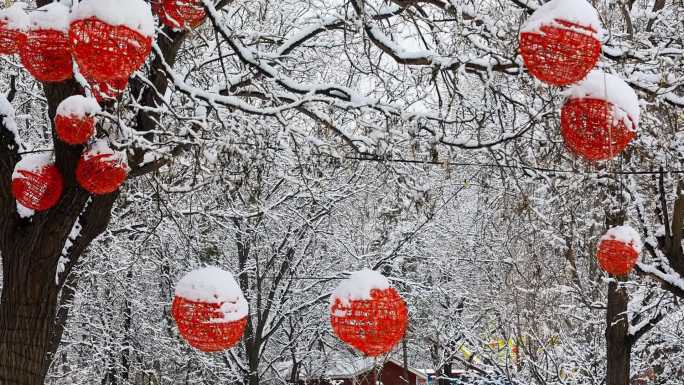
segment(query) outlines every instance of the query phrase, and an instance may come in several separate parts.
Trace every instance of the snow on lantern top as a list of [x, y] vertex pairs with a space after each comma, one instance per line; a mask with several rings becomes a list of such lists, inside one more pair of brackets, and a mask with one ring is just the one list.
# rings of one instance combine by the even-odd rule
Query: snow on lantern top
[[0, 9], [0, 22], [4, 23], [7, 28], [18, 31], [24, 31], [28, 29], [31, 20], [29, 16], [25, 11], [27, 4], [22, 2], [17, 2], [12, 5], [8, 8]]
[[40, 153], [32, 153], [24, 155], [19, 162], [16, 163], [12, 176], [12, 179], [15, 179], [23, 177], [22, 171], [34, 172], [38, 172], [45, 167], [53, 163], [52, 158], [52, 152], [42, 152]]
[[88, 151], [83, 154], [82, 157], [86, 161], [103, 155], [107, 156], [107, 161], [116, 163], [127, 171], [129, 171], [129, 168], [126, 153], [122, 151], [116, 151], [110, 147], [108, 141], [104, 139], [100, 139], [93, 142], [88, 149]]
[[69, 8], [66, 6], [58, 2], [53, 2], [37, 9], [29, 14], [30, 21], [28, 27], [29, 30], [54, 30], [66, 33], [68, 33], [69, 27]]
[[632, 246], [632, 247], [637, 253], [641, 253], [643, 246], [640, 235], [635, 229], [628, 225], [623, 225], [621, 226], [617, 226], [610, 229], [600, 238], [600, 241], [608, 240], [612, 240], [624, 243], [624, 244]]
[[154, 21], [151, 9], [149, 4], [140, 0], [83, 0], [75, 6], [72, 14], [71, 21], [82, 20], [94, 17], [112, 26], [125, 26], [147, 37], [153, 37], [155, 28]]
[[87, 97], [80, 95], [73, 95], [63, 100], [57, 108], [56, 114], [63, 116], [82, 117], [91, 116], [101, 112], [101, 108], [96, 99]]
[[190, 301], [209, 303], [221, 303], [222, 305], [219, 310], [225, 316], [220, 320], [223, 322], [236, 321], [248, 316], [248, 304], [238, 284], [230, 272], [214, 267], [204, 267], [206, 268], [197, 269], [188, 273], [176, 284], [175, 295]]
[[[541, 26], [548, 26], [565, 29], [570, 28], [569, 23], [586, 28], [572, 28], [577, 32], [591, 35], [598, 38], [603, 32], [598, 13], [594, 7], [585, 0], [552, 0], [538, 8], [527, 20], [521, 28], [521, 32], [542, 33]], [[560, 22], [566, 22], [562, 25]]]
[[616, 122], [622, 120], [628, 130], [637, 131], [640, 115], [639, 99], [633, 89], [623, 80], [617, 76], [596, 70], [590, 72], [584, 80], [571, 87], [568, 93], [570, 98], [581, 99], [585, 98], [605, 100], [614, 106], [613, 118]]
[[368, 269], [363, 270], [351, 273], [350, 277], [342, 281], [331, 295], [331, 308], [335, 303], [337, 299], [344, 305], [348, 305], [349, 301], [358, 300], [371, 300], [371, 292], [373, 289], [384, 290], [390, 288], [389, 280], [378, 272]]

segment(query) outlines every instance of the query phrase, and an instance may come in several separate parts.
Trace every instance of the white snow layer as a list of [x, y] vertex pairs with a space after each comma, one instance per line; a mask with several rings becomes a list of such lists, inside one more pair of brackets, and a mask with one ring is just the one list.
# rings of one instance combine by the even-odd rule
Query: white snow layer
[[53, 2], [37, 9], [30, 13], [29, 17], [30, 21], [30, 24], [28, 29], [33, 30], [50, 29], [68, 33], [69, 27], [69, 8], [66, 6], [58, 2]]
[[96, 99], [79, 95], [73, 95], [63, 100], [57, 108], [56, 115], [78, 117], [84, 117], [94, 115], [101, 112], [101, 108]]
[[15, 110], [11, 104], [4, 95], [0, 95], [0, 116], [2, 117], [4, 126], [8, 130], [13, 134], [15, 143], [18, 147], [20, 141], [18, 131], [18, 127], [15, 120]]
[[52, 152], [41, 152], [39, 153], [30, 153], [23, 155], [21, 160], [16, 164], [12, 175], [12, 179], [16, 179], [24, 177], [18, 172], [21, 170], [33, 172], [36, 172], [48, 165], [53, 163], [52, 160]]
[[[538, 8], [527, 20], [521, 28], [521, 32], [540, 33], [541, 26], [550, 26], [565, 29], [569, 28], [558, 23], [557, 20], [565, 21], [585, 27], [591, 27], [596, 33], [591, 35], [601, 36], [602, 32], [602, 28], [598, 13], [591, 4], [584, 0], [552, 0]], [[590, 32], [581, 28], [574, 28], [573, 31], [586, 34], [590, 34]]]
[[0, 9], [0, 21], [6, 22], [6, 27], [12, 30], [23, 31], [27, 30], [30, 22], [30, 19], [28, 15], [25, 11], [27, 4], [22, 2], [17, 2], [7, 8]]
[[605, 73], [599, 70], [594, 70], [589, 73], [585, 79], [571, 87], [568, 92], [571, 98], [593, 98], [605, 100], [617, 107], [614, 112], [614, 119], [624, 121], [628, 129], [636, 130], [638, 126], [640, 115], [640, 109], [638, 97], [632, 88], [623, 80], [619, 77], [614, 75]]
[[154, 35], [155, 25], [150, 5], [142, 0], [85, 0], [78, 3], [73, 9], [71, 21], [81, 20], [94, 17], [108, 24], [115, 26], [125, 26], [134, 30], [147, 37], [151, 37]]
[[191, 301], [210, 303], [223, 303], [219, 310], [224, 313], [224, 318], [216, 320], [216, 322], [235, 321], [243, 318], [248, 315], [248, 304], [238, 284], [230, 272], [212, 266], [194, 270], [185, 275], [177, 284], [175, 290], [175, 295]]
[[628, 225], [623, 225], [621, 226], [617, 226], [610, 229], [600, 238], [601, 241], [606, 240], [615, 240], [626, 244], [630, 244], [638, 253], [641, 253], [643, 246], [640, 235], [635, 229]]
[[353, 272], [348, 279], [343, 280], [331, 295], [331, 306], [339, 299], [344, 305], [348, 305], [351, 300], [366, 300], [371, 299], [371, 291], [374, 289], [384, 290], [390, 287], [389, 280], [378, 272], [369, 269], [365, 269], [360, 271]]
[[109, 155], [107, 160], [111, 160], [119, 162], [123, 166], [127, 169], [129, 168], [125, 152], [121, 151], [116, 151], [110, 148], [108, 141], [105, 139], [100, 139], [93, 142], [90, 146], [87, 152], [83, 154], [83, 158], [87, 160], [99, 155]]
[[22, 205], [18, 202], [16, 202], [16, 206], [18, 215], [23, 219], [29, 218], [31, 217], [35, 214], [35, 210], [26, 207]]

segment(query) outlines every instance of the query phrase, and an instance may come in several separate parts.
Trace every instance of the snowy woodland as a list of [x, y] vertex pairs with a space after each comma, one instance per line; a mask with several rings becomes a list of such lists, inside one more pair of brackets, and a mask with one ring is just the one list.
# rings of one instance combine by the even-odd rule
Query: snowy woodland
[[[59, 102], [89, 86], [74, 63], [75, 76], [60, 82], [37, 82], [16, 55], [0, 56], [0, 250], [3, 280], [0, 307], [0, 384], [149, 385], [196, 384], [292, 384], [361, 356], [336, 338], [330, 327], [330, 294], [352, 272], [368, 268], [382, 273], [407, 302], [409, 318], [405, 339], [387, 356], [444, 376], [467, 370], [483, 384], [682, 385], [684, 379], [684, 0], [592, 0], [604, 30], [599, 68], [624, 80], [638, 94], [641, 115], [636, 138], [618, 157], [589, 163], [566, 149], [559, 130], [559, 113], [567, 88], [548, 86], [528, 74], [518, 52], [518, 31], [544, 0], [200, 0], [207, 17], [196, 29], [171, 28], [154, 19], [151, 54], [119, 97], [102, 101], [95, 135], [126, 156], [130, 171], [120, 190], [99, 196], [83, 190], [72, 176], [83, 147], [66, 145], [54, 135], [53, 122]], [[192, 348], [180, 337], [170, 310], [176, 284], [189, 270], [214, 265], [233, 273], [249, 304], [249, 318], [242, 341], [230, 350], [208, 354]], [[13, 169], [22, 156], [49, 153], [64, 177], [64, 193], [55, 208], [33, 213], [18, 208], [11, 190]], [[598, 241], [608, 228], [626, 223], [638, 231], [645, 245], [636, 269], [623, 278], [603, 272], [595, 258]], [[27, 1], [27, 14], [52, 1]]]

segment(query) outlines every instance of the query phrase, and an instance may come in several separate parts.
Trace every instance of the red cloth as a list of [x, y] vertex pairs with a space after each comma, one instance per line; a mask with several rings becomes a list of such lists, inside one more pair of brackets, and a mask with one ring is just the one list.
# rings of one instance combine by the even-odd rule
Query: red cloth
[[101, 195], [111, 193], [115, 191], [122, 185], [126, 178], [128, 173], [128, 168], [115, 159], [111, 159], [111, 155], [105, 154], [88, 157], [82, 156], [77, 165], [76, 172], [76, 180], [82, 188], [91, 193]]
[[6, 21], [0, 21], [0, 55], [9, 55], [14, 54], [19, 52], [19, 43], [23, 37], [23, 33], [19, 31], [12, 29], [8, 28]]

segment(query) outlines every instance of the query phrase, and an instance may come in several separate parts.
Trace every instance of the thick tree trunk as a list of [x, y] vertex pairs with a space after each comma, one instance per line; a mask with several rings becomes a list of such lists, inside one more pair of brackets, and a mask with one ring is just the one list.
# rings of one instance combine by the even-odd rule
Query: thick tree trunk
[[606, 337], [607, 345], [607, 374], [606, 385], [629, 385], [630, 381], [630, 367], [632, 343], [628, 331], [627, 307], [629, 300], [629, 296], [626, 289], [620, 286], [620, 281], [613, 280], [609, 283], [608, 298]]
[[[51, 348], [55, 321], [58, 290], [55, 280], [55, 266], [44, 265], [40, 263], [26, 263], [30, 260], [21, 254], [9, 255], [3, 252], [3, 286], [0, 307], [0, 384], [42, 385], [49, 366], [48, 352]], [[31, 262], [37, 262], [34, 258]]]

